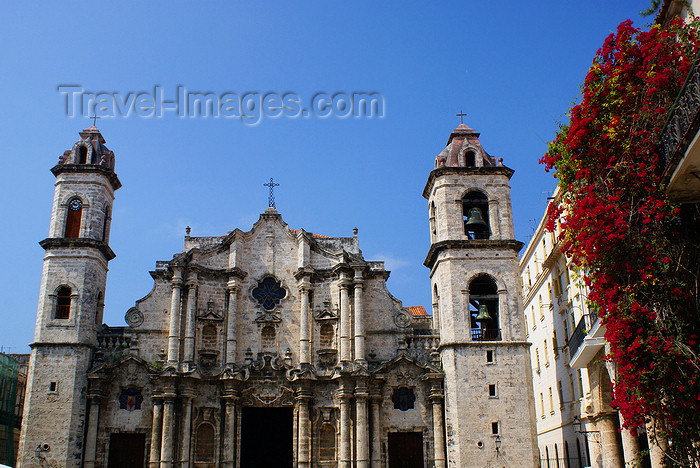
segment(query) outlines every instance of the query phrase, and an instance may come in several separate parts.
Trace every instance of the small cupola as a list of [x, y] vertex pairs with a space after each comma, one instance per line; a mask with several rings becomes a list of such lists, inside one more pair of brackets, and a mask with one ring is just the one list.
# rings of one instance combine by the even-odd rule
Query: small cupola
[[448, 140], [446, 148], [436, 157], [435, 164], [435, 168], [446, 167], [492, 167], [497, 165], [495, 158], [485, 152], [479, 141], [479, 133], [462, 122], [458, 127], [453, 130]]
[[72, 149], [65, 151], [63, 155], [59, 160], [59, 164], [90, 165], [98, 165], [114, 170], [115, 160], [114, 153], [105, 146], [105, 140], [98, 129], [93, 125], [80, 132], [80, 140], [74, 144]]

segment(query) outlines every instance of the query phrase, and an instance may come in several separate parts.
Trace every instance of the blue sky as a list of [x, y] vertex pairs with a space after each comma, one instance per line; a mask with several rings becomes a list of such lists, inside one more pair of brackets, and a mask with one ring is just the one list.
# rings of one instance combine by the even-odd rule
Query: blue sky
[[223, 93], [296, 93], [305, 104], [317, 93], [377, 92], [384, 96], [383, 118], [297, 117], [264, 118], [255, 126], [230, 118], [180, 118], [173, 112], [150, 118], [134, 116], [98, 119], [97, 125], [116, 155], [116, 170], [124, 186], [116, 193], [110, 245], [118, 256], [110, 264], [106, 296], [105, 323], [122, 326], [125, 312], [152, 288], [149, 270], [181, 249], [186, 225], [195, 236], [222, 235], [235, 228], [247, 230], [268, 205], [265, 184], [271, 176], [282, 185], [276, 189], [277, 208], [290, 227], [332, 236], [351, 236], [353, 227], [359, 228], [360, 246], [367, 260], [385, 260], [391, 275], [388, 289], [405, 304], [430, 306], [428, 270], [422, 265], [428, 246], [427, 204], [421, 195], [427, 176], [452, 129], [458, 125], [460, 107], [467, 115], [465, 122], [480, 132], [483, 147], [516, 171], [511, 181], [516, 237], [526, 243], [542, 215], [555, 181], [537, 162], [577, 93], [596, 50], [621, 21], [630, 18], [639, 26], [652, 21], [638, 16], [650, 0], [506, 2], [419, 2], [20, 2], [6, 3], [0, 16], [0, 96], [2, 100], [0, 134], [4, 155], [0, 181], [0, 243], [0, 282], [5, 288], [0, 344], [6, 352], [26, 352], [33, 336], [43, 254], [38, 242], [47, 236], [55, 179], [49, 170], [92, 121], [82, 117], [68, 118], [59, 85], [78, 85], [86, 91], [116, 93], [122, 97], [160, 87], [169, 100], [179, 84], [191, 91]]

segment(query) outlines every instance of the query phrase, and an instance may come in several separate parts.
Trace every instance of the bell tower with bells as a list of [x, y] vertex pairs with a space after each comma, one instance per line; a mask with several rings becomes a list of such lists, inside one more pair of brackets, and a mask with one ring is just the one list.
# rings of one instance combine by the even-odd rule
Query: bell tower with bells
[[86, 418], [92, 416], [87, 413], [88, 400], [97, 403], [101, 395], [88, 388], [87, 372], [92, 363], [93, 352], [97, 347], [97, 334], [101, 327], [108, 263], [116, 256], [109, 246], [111, 213], [115, 192], [122, 185], [114, 171], [115, 155], [104, 145], [105, 140], [94, 125], [80, 132], [80, 139], [59, 158], [58, 164], [51, 169], [56, 179], [52, 211], [48, 237], [40, 242], [45, 251], [34, 338], [30, 358], [22, 429], [18, 454], [18, 467], [41, 466], [80, 467], [95, 466], [94, 454], [90, 459], [91, 447], [83, 447]]
[[537, 466], [536, 424], [529, 348], [522, 311], [521, 290], [518, 271], [518, 253], [524, 244], [514, 239], [509, 180], [515, 172], [485, 152], [475, 131], [462, 122], [450, 135], [445, 149], [438, 155], [423, 192], [428, 202], [431, 245], [424, 264], [430, 269], [434, 327], [440, 334], [439, 352], [445, 376], [444, 380], [447, 462], [448, 467]]

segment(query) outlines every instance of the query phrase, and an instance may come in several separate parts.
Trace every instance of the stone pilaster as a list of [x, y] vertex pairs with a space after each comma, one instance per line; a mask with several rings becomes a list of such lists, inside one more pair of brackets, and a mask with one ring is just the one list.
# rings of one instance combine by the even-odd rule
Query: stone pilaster
[[488, 203], [488, 214], [490, 222], [491, 235], [491, 239], [501, 239], [500, 228], [500, 220], [497, 200], [491, 199]]
[[238, 396], [237, 392], [231, 388], [227, 388], [223, 395], [225, 407], [223, 440], [222, 463], [222, 468], [235, 468], [236, 464], [235, 457], [236, 425], [237, 406]]
[[349, 280], [346, 272], [341, 272], [339, 285], [340, 299], [340, 362], [346, 362], [351, 361], [350, 320], [349, 295], [348, 292]]
[[192, 365], [194, 361], [195, 322], [196, 314], [197, 290], [197, 281], [191, 279], [188, 283], [187, 312], [186, 310], [185, 338], [184, 341], [184, 360], [188, 365]]
[[371, 399], [371, 430], [372, 434], [371, 439], [371, 468], [381, 468], [381, 419], [380, 415], [382, 398], [380, 394], [373, 392]]
[[149, 468], [159, 468], [160, 464], [160, 454], [163, 420], [163, 401], [161, 397], [154, 395], [153, 398], [153, 419], [151, 433], [151, 442], [149, 460]]
[[309, 278], [304, 278], [300, 280], [299, 288], [299, 292], [301, 300], [300, 336], [300, 365], [307, 365], [311, 363], [310, 336], [310, 322], [309, 299]]
[[340, 411], [340, 444], [338, 461], [339, 459], [339, 468], [352, 468], [351, 451], [351, 429], [350, 400], [352, 396], [352, 390], [347, 383], [343, 383], [339, 389]]
[[181, 442], [180, 453], [180, 467], [189, 467], [191, 448], [190, 450], [191, 442], [192, 416], [192, 409], [193, 401], [195, 396], [192, 390], [182, 395], [182, 430], [180, 444]]
[[182, 279], [182, 271], [177, 268], [173, 268], [172, 289], [170, 316], [170, 323], [168, 341], [168, 364], [176, 366], [179, 359], [179, 340], [180, 318], [181, 293]]
[[363, 306], [363, 288], [364, 282], [361, 269], [356, 269], [353, 282], [354, 286], [354, 334], [355, 354], [354, 359], [356, 363], [365, 364], [366, 360], [365, 347], [364, 315]]
[[298, 390], [295, 401], [297, 406], [298, 416], [298, 462], [297, 466], [300, 468], [311, 468], [311, 432], [310, 407], [311, 393], [305, 390]]
[[164, 401], [163, 406], [163, 424], [161, 448], [160, 453], [161, 459], [160, 468], [173, 468], [174, 444], [175, 435], [173, 430], [175, 426], [174, 410], [175, 400], [175, 393], [165, 393], [163, 397]]
[[236, 280], [232, 278], [228, 282], [227, 287], [229, 300], [228, 303], [227, 319], [226, 340], [226, 365], [232, 367], [235, 365], [237, 350], [237, 297], [239, 286]]
[[99, 424], [99, 420], [100, 406], [103, 396], [98, 390], [91, 390], [88, 395], [89, 403], [89, 413], [88, 424], [85, 442], [85, 455], [84, 468], [94, 468], [96, 465], [96, 456], [97, 440]]
[[434, 380], [431, 389], [429, 397], [432, 405], [433, 430], [434, 448], [434, 468], [446, 468], [446, 458], [445, 435], [443, 409], [443, 400], [444, 396], [438, 380]]
[[369, 468], [370, 458], [368, 407], [368, 398], [369, 396], [367, 387], [362, 383], [358, 383], [355, 389], [356, 415], [356, 468]]

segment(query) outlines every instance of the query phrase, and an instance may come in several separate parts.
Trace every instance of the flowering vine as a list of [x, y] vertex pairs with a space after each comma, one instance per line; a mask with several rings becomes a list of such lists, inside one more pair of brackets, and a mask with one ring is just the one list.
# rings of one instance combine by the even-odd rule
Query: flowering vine
[[562, 193], [562, 204], [550, 204], [548, 229], [553, 230], [558, 219], [561, 223], [563, 250], [584, 273], [584, 281], [590, 289], [589, 301], [605, 323], [610, 352], [607, 357], [615, 363], [614, 400], [630, 429], [642, 428], [653, 421], [656, 434], [668, 440], [667, 459], [681, 465], [694, 466], [700, 463], [700, 320], [698, 313], [700, 216], [697, 205], [677, 205], [669, 200], [661, 179], [664, 168], [658, 141], [666, 119], [700, 48], [695, 24], [686, 25], [678, 19], [665, 29], [657, 25], [645, 31], [635, 28], [629, 20], [620, 24], [616, 32], [608, 37], [597, 54], [583, 84], [581, 103], [571, 108], [569, 125], [563, 125], [541, 161], [547, 170], [555, 169]]

